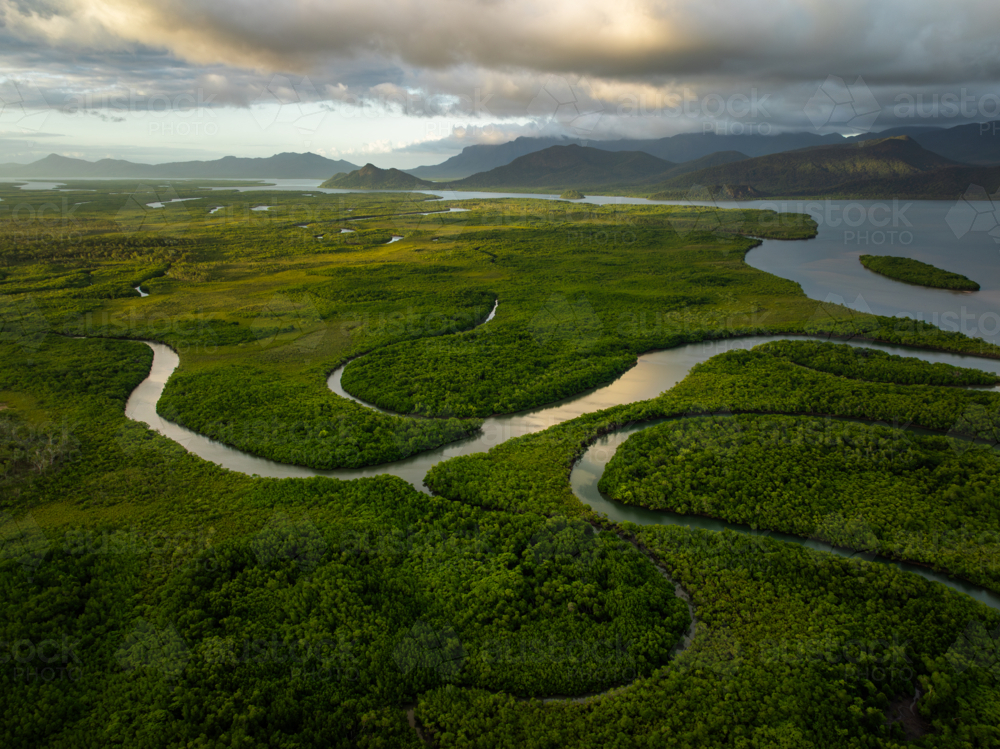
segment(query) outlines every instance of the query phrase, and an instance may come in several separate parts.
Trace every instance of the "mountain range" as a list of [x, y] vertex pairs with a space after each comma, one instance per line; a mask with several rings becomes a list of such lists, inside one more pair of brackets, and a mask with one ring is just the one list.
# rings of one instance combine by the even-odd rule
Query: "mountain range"
[[681, 164], [661, 159], [639, 151], [621, 151], [613, 152], [573, 144], [551, 147], [519, 157], [509, 164], [459, 180], [445, 183], [431, 183], [432, 187], [462, 190], [514, 189], [559, 192], [568, 188], [583, 190], [660, 183], [684, 174], [714, 166], [747, 159], [747, 155], [737, 152], [718, 152]]
[[147, 178], [248, 179], [325, 179], [338, 172], [353, 171], [360, 167], [346, 161], [329, 159], [313, 153], [281, 153], [267, 158], [243, 158], [228, 156], [216, 160], [179, 162], [151, 165], [113, 159], [104, 159], [94, 162], [51, 154], [31, 164], [0, 164], [0, 178], [73, 178], [77, 179], [104, 178], [143, 179]]
[[509, 164], [459, 180], [444, 182], [429, 182], [397, 169], [381, 169], [371, 164], [347, 174], [338, 174], [320, 185], [325, 188], [392, 190], [420, 190], [499, 191], [508, 190], [558, 193], [566, 189], [607, 189], [612, 186], [625, 189], [631, 186], [660, 183], [690, 172], [749, 158], [744, 154], [733, 152], [716, 153], [682, 164], [675, 164], [638, 151], [610, 152], [575, 144], [554, 146], [519, 157]]
[[627, 139], [612, 141], [599, 141], [546, 137], [539, 138], [521, 137], [507, 143], [492, 145], [482, 144], [465, 147], [462, 152], [437, 165], [404, 170], [423, 179], [441, 181], [458, 180], [512, 163], [517, 158], [556, 146], [575, 145], [605, 151], [639, 151], [671, 163], [684, 163], [722, 151], [736, 151], [751, 156], [843, 141], [840, 135], [822, 136], [806, 133], [794, 133], [771, 136], [725, 136], [693, 134], [684, 134], [658, 139]]
[[740, 152], [719, 152], [679, 164], [636, 151], [611, 152], [575, 144], [554, 146], [518, 157], [509, 164], [460, 180], [431, 183], [396, 169], [382, 170], [370, 164], [349, 174], [339, 174], [323, 186], [356, 189], [407, 190], [411, 189], [558, 193], [570, 188], [592, 193], [642, 195], [665, 200], [716, 197], [742, 199], [774, 197], [839, 197], [952, 199], [962, 195], [973, 183], [993, 192], [1000, 184], [1000, 166], [975, 166], [961, 163], [929, 151], [906, 134], [895, 137], [818, 146], [751, 158]]
[[574, 144], [607, 151], [641, 151], [666, 161], [683, 164], [721, 151], [737, 151], [751, 158], [817, 146], [847, 144], [906, 135], [928, 150], [955, 161], [976, 165], [1000, 165], [1000, 121], [988, 123], [974, 123], [945, 128], [929, 126], [907, 126], [846, 138], [835, 134], [823, 136], [811, 133], [782, 133], [771, 135], [732, 135], [688, 133], [658, 139], [640, 140], [588, 141], [558, 138], [542, 138], [520, 137], [505, 144], [468, 146], [460, 153], [439, 164], [404, 170], [417, 177], [427, 180], [453, 181], [509, 164], [519, 157], [554, 146]]
[[325, 188], [398, 190], [431, 189], [539, 192], [560, 192], [567, 189], [678, 198], [697, 186], [730, 197], [852, 196], [949, 198], [961, 194], [973, 184], [996, 190], [1000, 166], [1000, 122], [949, 127], [911, 126], [849, 138], [802, 133], [763, 135], [684, 134], [655, 140], [584, 141], [549, 138], [520, 138], [504, 144], [471, 146], [439, 165], [408, 170], [381, 169], [370, 164], [363, 167], [311, 153], [283, 153], [267, 158], [226, 157], [209, 161], [191, 161], [152, 165], [112, 159], [91, 162], [52, 154], [32, 164], [0, 164], [0, 177], [17, 178], [326, 179]]
[[[819, 146], [718, 165], [676, 176], [652, 188], [657, 197], [670, 198], [682, 197], [696, 187], [704, 187], [726, 196], [782, 197], [857, 196], [869, 194], [874, 196], [954, 197], [963, 193], [969, 182], [956, 186], [976, 171], [1000, 173], [1000, 167], [970, 167], [927, 150], [909, 136], [903, 136], [831, 146]], [[955, 183], [955, 189], [949, 187], [939, 194], [946, 183]]]

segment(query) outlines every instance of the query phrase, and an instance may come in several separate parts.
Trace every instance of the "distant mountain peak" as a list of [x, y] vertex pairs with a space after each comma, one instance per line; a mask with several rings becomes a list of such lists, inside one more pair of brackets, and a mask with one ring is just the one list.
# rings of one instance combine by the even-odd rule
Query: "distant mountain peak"
[[509, 164], [447, 184], [452, 189], [508, 188], [527, 189], [551, 189], [558, 192], [564, 189], [581, 189], [614, 184], [624, 185], [641, 183], [664, 173], [676, 165], [645, 153], [634, 151], [607, 151], [573, 144], [556, 145], [518, 157]]
[[322, 187], [344, 189], [375, 189], [398, 190], [425, 189], [433, 184], [394, 168], [382, 169], [370, 163], [364, 166], [349, 173], [340, 173], [336, 174], [321, 185]]
[[54, 153], [50, 153], [38, 162], [34, 163], [49, 162], [83, 162], [83, 160], [75, 158], [69, 157]]
[[237, 157], [231, 155], [208, 161], [177, 162], [155, 165], [106, 158], [93, 162], [62, 156], [52, 153], [31, 164], [0, 164], [0, 176], [20, 178], [73, 178], [77, 179], [100, 178], [142, 179], [151, 178], [202, 179], [264, 179], [268, 178], [303, 179], [325, 179], [332, 173], [357, 169], [356, 165], [340, 160], [334, 160], [312, 153], [283, 152], [270, 157]]

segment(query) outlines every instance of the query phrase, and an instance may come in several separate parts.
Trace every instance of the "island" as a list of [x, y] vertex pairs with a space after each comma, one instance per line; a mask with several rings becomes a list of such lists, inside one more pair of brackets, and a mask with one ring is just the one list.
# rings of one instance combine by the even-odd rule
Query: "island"
[[966, 291], [980, 291], [980, 285], [963, 275], [946, 271], [929, 264], [912, 259], [888, 256], [862, 255], [858, 258], [862, 265], [869, 270], [892, 279], [908, 283], [927, 287]]
[[578, 200], [582, 199], [586, 197], [583, 193], [577, 190], [573, 189], [568, 189], [562, 193], [561, 192], [560, 198], [570, 200]]

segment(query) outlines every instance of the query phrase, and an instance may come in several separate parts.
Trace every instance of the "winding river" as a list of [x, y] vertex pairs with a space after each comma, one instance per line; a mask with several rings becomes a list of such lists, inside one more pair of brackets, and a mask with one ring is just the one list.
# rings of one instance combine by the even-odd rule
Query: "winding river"
[[[322, 471], [272, 461], [236, 450], [157, 416], [156, 405], [167, 381], [180, 361], [175, 351], [160, 343], [146, 343], [153, 349], [154, 358], [150, 374], [132, 393], [126, 405], [126, 417], [142, 422], [185, 447], [190, 452], [226, 468], [250, 475], [278, 478], [301, 478], [315, 476], [352, 479], [389, 473], [404, 479], [421, 491], [427, 492], [422, 479], [434, 464], [458, 456], [482, 452], [513, 438], [537, 432], [584, 414], [622, 404], [653, 398], [682, 380], [694, 365], [733, 348], [749, 348], [769, 341], [782, 340], [784, 336], [758, 336], [692, 344], [642, 355], [637, 365], [610, 384], [557, 403], [529, 411], [487, 418], [479, 435], [393, 463], [359, 469]], [[581, 501], [615, 521], [627, 520], [639, 524], [678, 524], [718, 531], [728, 529], [743, 533], [757, 533], [746, 527], [710, 519], [627, 506], [606, 499], [597, 489], [597, 482], [618, 446], [631, 434], [655, 424], [651, 422], [604, 436], [591, 446], [573, 469], [570, 480], [574, 491]], [[862, 342], [847, 342], [902, 355], [916, 356], [927, 361], [975, 367], [1000, 374], [1000, 361], [938, 352], [929, 352]], [[893, 563], [900, 567], [963, 592], [992, 607], [1000, 610], [1000, 596], [979, 587], [952, 579], [919, 566]], [[816, 549], [849, 555], [853, 552], [795, 536], [769, 533], [764, 534]], [[332, 391], [366, 406], [371, 406], [347, 394], [340, 385], [343, 366], [331, 374], [328, 381]], [[488, 320], [499, 310], [496, 305]]]
[[[457, 456], [484, 452], [508, 440], [540, 431], [590, 412], [655, 397], [685, 378], [692, 367], [732, 348], [748, 348], [786, 336], [758, 336], [699, 343], [641, 355], [637, 365], [610, 384], [580, 394], [575, 397], [524, 412], [488, 418], [477, 435], [394, 463], [360, 469], [320, 471], [269, 460], [238, 451], [157, 416], [156, 404], [168, 379], [180, 362], [176, 353], [164, 344], [148, 343], [155, 353], [150, 375], [131, 393], [125, 415], [147, 425], [202, 458], [243, 474], [277, 478], [298, 478], [316, 476], [350, 479], [386, 474], [397, 475], [425, 493], [424, 476], [433, 465]], [[928, 319], [963, 302], [974, 307], [977, 323], [990, 322], [1000, 303], [994, 304], [994, 289], [1000, 289], [1000, 263], [980, 264], [980, 273], [969, 273], [983, 284], [984, 294], [976, 299], [938, 290], [919, 290], [852, 268], [860, 251], [854, 246], [845, 247], [839, 233], [821, 221], [819, 238], [800, 242], [766, 241], [746, 257], [750, 265], [800, 282], [809, 296], [826, 301], [843, 301], [862, 310], [869, 306], [875, 313], [923, 317], [948, 329], [947, 321]], [[629, 521], [639, 524], [678, 524], [718, 531], [728, 529], [742, 533], [758, 534], [750, 528], [716, 520], [622, 505], [603, 497], [596, 485], [617, 447], [630, 435], [655, 423], [649, 422], [602, 437], [589, 448], [573, 468], [570, 479], [573, 491], [581, 501], [615, 521]], [[1000, 373], [1000, 361], [960, 355], [860, 342], [847, 342], [896, 354]], [[947, 577], [922, 567], [875, 558], [967, 594], [992, 607], [1000, 610], [1000, 596], [980, 587]], [[760, 533], [811, 548], [849, 556], [853, 552], [811, 540], [775, 533]], [[933, 235], [921, 247], [943, 241], [945, 204], [934, 205]], [[980, 244], [992, 239], [983, 234], [967, 246], [963, 261], [997, 257], [995, 249], [987, 256]], [[329, 375], [328, 386], [336, 394], [373, 409], [341, 388], [342, 366]], [[766, 207], [781, 210], [802, 210], [801, 205], [778, 206], [756, 202], [736, 204], [732, 207]], [[898, 249], [880, 254], [912, 255], [933, 263], [926, 251], [909, 253]], [[904, 299], [921, 307], [925, 312], [916, 314], [899, 306]], [[640, 199], [597, 198], [594, 202], [647, 202]], [[993, 340], [989, 329], [966, 333]], [[483, 324], [490, 323], [500, 308], [496, 305]], [[952, 263], [956, 271], [965, 270], [961, 263]], [[819, 271], [810, 263], [820, 257]], [[785, 259], [790, 255], [798, 258], [790, 264]]]

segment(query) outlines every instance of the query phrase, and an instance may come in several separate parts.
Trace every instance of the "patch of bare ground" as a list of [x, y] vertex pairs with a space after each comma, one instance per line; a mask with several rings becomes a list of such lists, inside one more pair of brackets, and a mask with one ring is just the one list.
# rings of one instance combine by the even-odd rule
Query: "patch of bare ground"
[[912, 741], [920, 738], [928, 734], [933, 730], [931, 724], [918, 713], [917, 706], [920, 696], [918, 689], [914, 697], [903, 696], [891, 702], [886, 712], [886, 725], [891, 725], [899, 723], [903, 729], [907, 740]]

